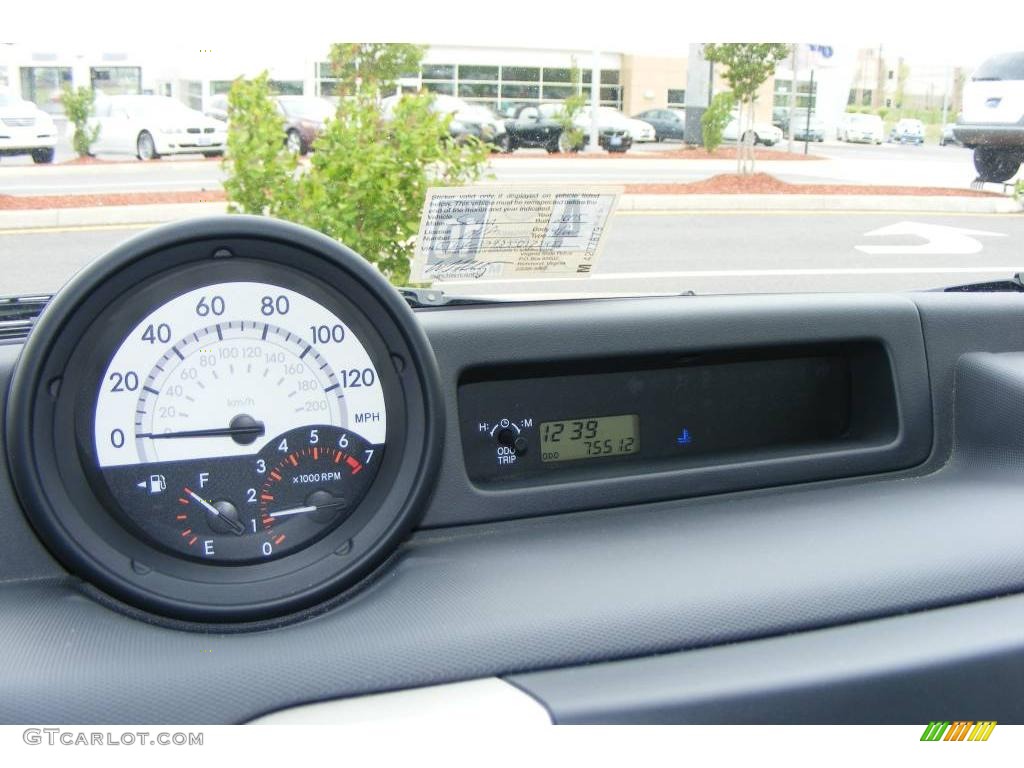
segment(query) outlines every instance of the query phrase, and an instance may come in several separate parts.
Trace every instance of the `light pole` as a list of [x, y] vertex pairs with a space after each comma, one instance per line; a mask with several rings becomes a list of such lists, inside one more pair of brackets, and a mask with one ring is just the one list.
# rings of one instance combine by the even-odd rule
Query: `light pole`
[[600, 99], [600, 53], [598, 49], [594, 49], [593, 54], [591, 72], [591, 102], [588, 152], [600, 152], [598, 114]]

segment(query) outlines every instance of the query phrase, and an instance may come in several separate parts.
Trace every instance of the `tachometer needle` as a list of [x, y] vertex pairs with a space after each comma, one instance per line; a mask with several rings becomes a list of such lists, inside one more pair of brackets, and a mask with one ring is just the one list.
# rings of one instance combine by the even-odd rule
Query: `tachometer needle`
[[271, 512], [269, 516], [273, 518], [306, 513], [316, 512], [321, 507], [315, 506], [301, 506], [280, 510], [275, 512]]
[[185, 493], [202, 506], [206, 510], [220, 519], [230, 527], [234, 533], [239, 534], [244, 533], [245, 529], [241, 522], [222, 514], [216, 507], [205, 500], [190, 489], [185, 488]]

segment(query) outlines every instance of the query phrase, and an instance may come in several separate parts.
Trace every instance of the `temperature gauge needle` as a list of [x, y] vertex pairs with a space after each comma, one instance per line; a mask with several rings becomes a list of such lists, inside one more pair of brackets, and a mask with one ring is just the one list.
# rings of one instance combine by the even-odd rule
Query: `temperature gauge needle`
[[203, 508], [223, 521], [235, 533], [240, 535], [244, 533], [245, 529], [241, 522], [222, 514], [216, 507], [205, 500], [186, 486], [185, 492]]

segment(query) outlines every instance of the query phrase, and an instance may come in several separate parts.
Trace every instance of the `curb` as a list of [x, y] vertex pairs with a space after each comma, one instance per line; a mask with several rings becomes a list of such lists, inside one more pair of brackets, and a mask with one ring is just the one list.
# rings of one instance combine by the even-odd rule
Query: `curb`
[[227, 204], [223, 202], [205, 203], [180, 203], [145, 205], [107, 206], [80, 208], [39, 209], [29, 210], [0, 210], [0, 230], [13, 230], [50, 228], [157, 224], [183, 219], [222, 214], [227, 211]]
[[991, 197], [920, 195], [838, 195], [744, 194], [673, 195], [631, 194], [622, 196], [618, 210], [637, 211], [797, 211], [875, 212], [984, 213], [1019, 213], [1024, 211], [1022, 203], [1011, 198]]
[[[1022, 203], [1011, 198], [989, 197], [860, 195], [744, 195], [740, 194], [696, 195], [662, 195], [629, 194], [621, 196], [618, 211], [739, 211], [872, 212], [1010, 214], [1024, 211]], [[210, 202], [77, 208], [0, 211], [0, 230], [29, 230], [33, 229], [146, 225], [226, 213], [226, 202]]]

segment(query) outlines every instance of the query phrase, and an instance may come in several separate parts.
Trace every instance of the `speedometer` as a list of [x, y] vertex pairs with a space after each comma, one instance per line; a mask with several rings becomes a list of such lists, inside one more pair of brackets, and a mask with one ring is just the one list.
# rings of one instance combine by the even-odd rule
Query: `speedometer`
[[130, 241], [85, 270], [54, 298], [31, 333], [13, 380], [6, 417], [12, 476], [35, 528], [69, 569], [129, 606], [178, 618], [205, 620], [252, 620], [298, 611], [340, 594], [383, 562], [414, 525], [429, 494], [439, 458], [443, 413], [433, 355], [410, 309], [378, 273], [357, 255], [315, 232], [267, 219], [234, 215], [165, 227]]
[[127, 518], [156, 544], [189, 557], [222, 561], [242, 561], [278, 557], [306, 545], [352, 511], [369, 488], [383, 459], [386, 442], [387, 409], [379, 372], [356, 332], [330, 310], [304, 294], [268, 283], [233, 282], [203, 286], [175, 297], [145, 316], [123, 339], [102, 375], [95, 409], [94, 444], [101, 475]]

